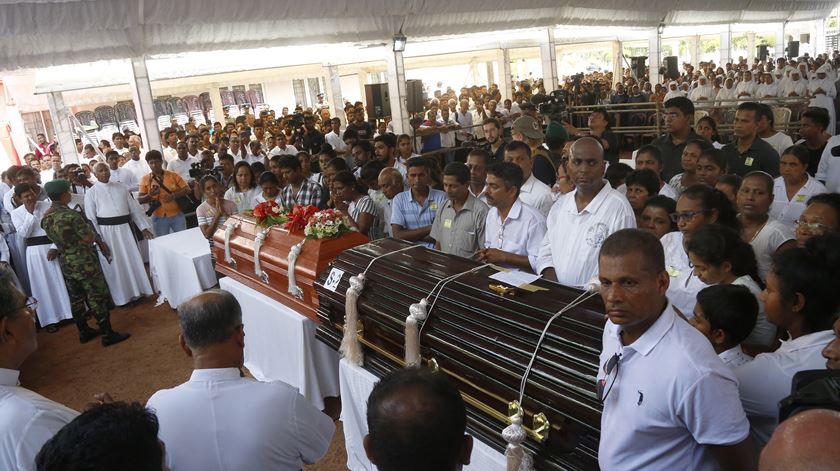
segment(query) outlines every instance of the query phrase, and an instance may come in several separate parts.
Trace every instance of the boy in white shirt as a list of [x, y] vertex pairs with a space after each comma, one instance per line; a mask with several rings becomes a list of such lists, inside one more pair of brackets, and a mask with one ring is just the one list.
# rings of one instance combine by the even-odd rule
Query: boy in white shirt
[[719, 284], [702, 289], [698, 294], [693, 317], [688, 321], [709, 339], [715, 351], [723, 362], [731, 369], [751, 361], [752, 357], [743, 352], [740, 345], [750, 334], [756, 322], [758, 313], [758, 301], [746, 287], [732, 284]]

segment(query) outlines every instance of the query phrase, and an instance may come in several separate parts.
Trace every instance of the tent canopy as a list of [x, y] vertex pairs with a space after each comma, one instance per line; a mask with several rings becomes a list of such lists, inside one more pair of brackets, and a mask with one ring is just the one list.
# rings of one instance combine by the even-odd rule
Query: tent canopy
[[703, 2], [680, 0], [460, 0], [256, 0], [138, 0], [131, 2], [108, 0], [0, 0], [0, 69], [8, 70], [191, 51], [203, 51], [336, 43], [377, 43], [389, 40], [400, 29], [413, 41], [463, 34], [562, 25], [655, 27], [661, 23], [671, 26], [734, 23], [758, 23], [813, 20], [826, 17], [836, 5], [837, 1], [777, 0], [707, 0]]

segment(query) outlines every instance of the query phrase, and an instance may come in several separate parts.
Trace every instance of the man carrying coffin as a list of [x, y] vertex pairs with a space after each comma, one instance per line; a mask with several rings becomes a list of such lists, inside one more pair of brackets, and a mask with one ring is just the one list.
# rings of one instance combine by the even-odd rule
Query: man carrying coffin
[[60, 321], [71, 318], [71, 307], [60, 265], [57, 260], [48, 260], [47, 255], [52, 246], [52, 242], [41, 227], [41, 218], [50, 207], [51, 203], [47, 201], [38, 201], [37, 187], [24, 182], [14, 187], [15, 197], [23, 203], [11, 212], [11, 218], [18, 235], [24, 239], [26, 249], [25, 256], [32, 294], [39, 304], [37, 311], [38, 323], [50, 333], [56, 332]]
[[[107, 247], [92, 229], [84, 215], [67, 206], [71, 200], [70, 183], [66, 180], [59, 179], [47, 183], [44, 188], [53, 204], [44, 214], [41, 221], [41, 226], [57, 248], [49, 251], [48, 259], [53, 260], [58, 256], [70, 300], [72, 314], [80, 333], [80, 342], [85, 343], [102, 334], [102, 346], [109, 346], [126, 340], [131, 334], [120, 333], [113, 330], [110, 323], [108, 287], [104, 279], [94, 245], [95, 241], [105, 253], [110, 253]], [[97, 330], [89, 328], [85, 317], [87, 305], [101, 328]]]
[[111, 261], [105, 260], [100, 257], [102, 268], [115, 305], [121, 306], [141, 297], [153, 294], [140, 252], [130, 224], [133, 221], [147, 239], [153, 238], [150, 223], [138, 202], [134, 199], [125, 185], [118, 182], [110, 181], [110, 170], [108, 165], [99, 163], [93, 169], [98, 182], [85, 195], [85, 212], [95, 229], [102, 237], [110, 249]]

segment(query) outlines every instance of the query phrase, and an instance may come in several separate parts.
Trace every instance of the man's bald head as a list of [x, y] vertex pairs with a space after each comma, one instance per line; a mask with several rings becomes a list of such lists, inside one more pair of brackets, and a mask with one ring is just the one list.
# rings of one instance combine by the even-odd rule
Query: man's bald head
[[392, 167], [387, 167], [381, 171], [378, 177], [378, 183], [382, 192], [389, 200], [394, 198], [400, 192], [404, 191], [404, 184], [402, 174], [396, 169]]
[[759, 464], [759, 471], [827, 471], [837, 469], [840, 462], [840, 449], [837, 445], [837, 437], [840, 437], [840, 412], [823, 409], [815, 409], [802, 412], [781, 423], [761, 453]]
[[604, 158], [604, 151], [603, 147], [599, 141], [592, 137], [584, 137], [575, 141], [572, 145], [570, 150], [573, 157], [578, 154], [584, 154], [588, 156], [598, 156], [602, 161]]

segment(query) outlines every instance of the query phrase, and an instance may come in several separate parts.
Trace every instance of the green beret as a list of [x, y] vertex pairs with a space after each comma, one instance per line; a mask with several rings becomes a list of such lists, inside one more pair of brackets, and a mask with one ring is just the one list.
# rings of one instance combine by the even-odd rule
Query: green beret
[[45, 192], [49, 195], [61, 194], [66, 192], [70, 190], [71, 185], [68, 180], [60, 179], [48, 181], [44, 186]]
[[569, 135], [565, 128], [559, 123], [555, 121], [550, 121], [546, 128], [545, 135], [545, 139], [547, 143], [553, 143], [553, 141], [558, 143], [568, 141]]

